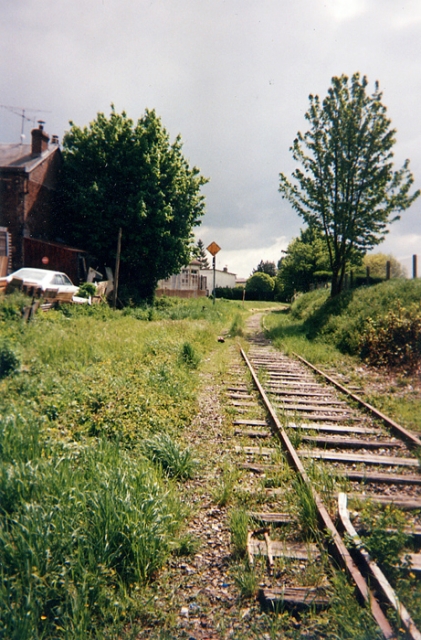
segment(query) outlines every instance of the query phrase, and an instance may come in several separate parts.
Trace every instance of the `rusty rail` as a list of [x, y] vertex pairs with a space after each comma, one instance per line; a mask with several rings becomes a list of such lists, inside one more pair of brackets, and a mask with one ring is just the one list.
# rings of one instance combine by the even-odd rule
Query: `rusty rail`
[[381, 608], [367, 584], [362, 574], [356, 565], [344, 543], [319, 495], [314, 489], [301, 461], [286, 432], [278, 418], [254, 370], [243, 349], [240, 349], [242, 357], [246, 363], [255, 384], [272, 421], [272, 429], [275, 434], [282, 442], [285, 448], [290, 462], [312, 494], [320, 519], [328, 532], [343, 565], [354, 582], [362, 598], [370, 607], [373, 616], [386, 639], [392, 639], [396, 637], [394, 631]]

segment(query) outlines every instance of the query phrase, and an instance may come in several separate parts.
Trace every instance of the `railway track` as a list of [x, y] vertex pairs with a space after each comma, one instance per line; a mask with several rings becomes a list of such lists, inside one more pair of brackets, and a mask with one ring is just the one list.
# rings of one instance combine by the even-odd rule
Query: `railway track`
[[391, 528], [383, 535], [406, 535], [408, 544], [403, 558], [396, 558], [397, 571], [421, 575], [421, 555], [419, 551], [421, 539], [421, 480], [418, 438], [362, 401], [354, 391], [346, 388], [299, 357], [288, 357], [274, 350], [261, 334], [253, 332], [249, 352], [240, 351], [248, 372], [248, 382], [239, 376], [240, 369], [233, 370], [227, 392], [236, 415], [233, 424], [239, 466], [253, 476], [263, 479], [262, 508], [250, 512], [251, 524], [248, 532], [247, 551], [251, 566], [265, 567], [266, 575], [259, 596], [265, 606], [275, 606], [279, 603], [293, 607], [329, 607], [329, 570], [319, 572], [317, 579], [311, 579], [311, 567], [322, 567], [328, 555], [344, 568], [355, 587], [359, 599], [369, 607], [385, 639], [398, 637], [399, 632], [393, 620], [398, 620], [407, 637], [421, 640], [421, 634], [407, 609], [379, 567], [370, 557], [364, 545], [368, 514]]

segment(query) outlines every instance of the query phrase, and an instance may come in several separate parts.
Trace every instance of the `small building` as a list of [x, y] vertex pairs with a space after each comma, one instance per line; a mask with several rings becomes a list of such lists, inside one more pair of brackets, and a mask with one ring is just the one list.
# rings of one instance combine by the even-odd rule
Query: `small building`
[[160, 280], [158, 282], [157, 288], [155, 293], [157, 297], [167, 296], [172, 297], [190, 298], [205, 297], [207, 294], [207, 280], [205, 276], [201, 275], [200, 268], [201, 263], [197, 260], [192, 260], [187, 266], [183, 267], [180, 273], [169, 276], [169, 278]]
[[[226, 288], [224, 287], [234, 288], [236, 284], [236, 274], [228, 272], [228, 267], [225, 267], [221, 270], [215, 269], [215, 287], [218, 288]], [[213, 285], [213, 269], [201, 269], [200, 272], [201, 275], [207, 277], [208, 287], [210, 293], [212, 293]]]
[[38, 128], [31, 131], [31, 144], [0, 144], [0, 226], [8, 235], [8, 248], [12, 271], [24, 266], [33, 266], [26, 264], [25, 257], [24, 238], [35, 238], [41, 240], [51, 240], [54, 236], [53, 222], [54, 196], [62, 163], [62, 157], [57, 136], [53, 136], [50, 145], [50, 138], [43, 128], [43, 123], [40, 123]]

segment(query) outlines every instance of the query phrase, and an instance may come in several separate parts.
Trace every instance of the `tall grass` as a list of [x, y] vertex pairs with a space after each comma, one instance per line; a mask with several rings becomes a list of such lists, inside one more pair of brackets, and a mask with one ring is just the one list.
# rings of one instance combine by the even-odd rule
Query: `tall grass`
[[0, 436], [2, 462], [0, 478], [0, 571], [2, 586], [0, 593], [0, 635], [7, 638], [68, 637], [94, 637], [96, 624], [118, 626], [121, 610], [125, 606], [126, 592], [150, 579], [168, 557], [183, 519], [183, 511], [180, 501], [146, 461], [139, 462], [117, 447], [105, 441], [81, 445], [52, 442], [40, 434], [39, 425], [30, 418], [5, 416]]
[[[179, 357], [188, 343], [190, 354], [206, 355], [214, 346], [220, 330], [230, 324], [235, 309], [225, 304], [190, 303], [168, 306], [154, 311], [159, 320], [141, 322], [134, 312], [115, 312], [102, 305], [73, 307], [38, 314], [30, 324], [22, 323], [18, 302], [7, 297], [0, 301], [0, 332], [9, 339], [10, 349], [19, 354], [21, 367], [0, 382], [0, 637], [18, 639], [120, 637], [131, 619], [142, 614], [139, 595], [172, 553], [188, 547], [182, 528], [187, 514], [170, 475], [191, 473], [193, 453], [175, 444], [196, 411], [198, 372]], [[164, 450], [173, 454], [177, 465], [166, 475], [162, 455], [156, 465], [142, 454], [142, 442], [159, 436], [169, 444]], [[168, 317], [176, 310], [183, 320]]]

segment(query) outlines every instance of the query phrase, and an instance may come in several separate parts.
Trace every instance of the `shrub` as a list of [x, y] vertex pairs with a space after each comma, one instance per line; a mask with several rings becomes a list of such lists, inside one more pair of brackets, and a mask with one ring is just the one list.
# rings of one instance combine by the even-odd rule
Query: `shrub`
[[15, 372], [19, 368], [20, 364], [20, 359], [15, 351], [7, 341], [3, 341], [0, 345], [0, 379], [8, 376]]
[[408, 308], [403, 308], [398, 300], [397, 309], [389, 311], [386, 317], [375, 320], [368, 318], [365, 329], [360, 341], [361, 356], [370, 364], [374, 366], [379, 366], [406, 368], [412, 371], [417, 370], [421, 363], [421, 309], [419, 305], [412, 305]]
[[76, 296], [84, 298], [89, 298], [90, 296], [94, 296], [96, 292], [96, 288], [95, 284], [87, 282], [83, 282], [80, 286]]

